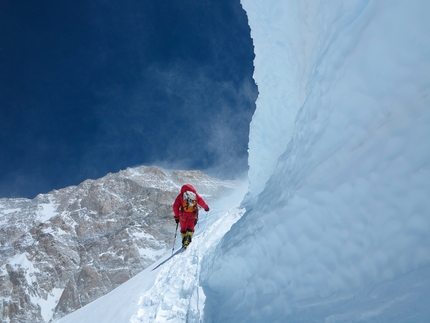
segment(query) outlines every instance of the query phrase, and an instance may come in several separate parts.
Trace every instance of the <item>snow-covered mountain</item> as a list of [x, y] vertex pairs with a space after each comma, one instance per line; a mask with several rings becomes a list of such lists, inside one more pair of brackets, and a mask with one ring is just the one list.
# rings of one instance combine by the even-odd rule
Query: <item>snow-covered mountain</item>
[[255, 79], [259, 89], [257, 108], [251, 124], [249, 148], [249, 191], [241, 207], [225, 211], [221, 209], [210, 217], [218, 221], [202, 228], [189, 250], [175, 256], [150, 272], [145, 271], [101, 299], [62, 319], [61, 323], [81, 323], [94, 321], [143, 323], [154, 322], [385, 322], [430, 322], [430, 131], [430, 2], [424, 0], [398, 1], [241, 0], [247, 12], [255, 48]]
[[403, 1], [241, 0], [247, 12], [255, 47], [255, 78], [260, 92], [251, 126], [249, 149], [249, 189], [241, 189], [214, 204], [209, 215], [203, 220], [190, 247], [186, 251], [170, 257], [170, 252], [148, 268], [108, 294], [58, 321], [64, 323], [235, 322], [384, 322], [430, 322], [430, 137], [430, 2], [423, 0]]
[[139, 323], [154, 322], [199, 322], [203, 314], [205, 301], [205, 295], [199, 283], [200, 269], [205, 256], [214, 254], [214, 249], [218, 245], [220, 240], [230, 228], [244, 213], [244, 209], [239, 207], [241, 201], [247, 190], [248, 184], [247, 181], [237, 184], [235, 191], [210, 204], [211, 209], [209, 213], [202, 215], [191, 244], [184, 252], [176, 253], [180, 249], [181, 243], [180, 237], [177, 238], [173, 258], [171, 250], [155, 263], [111, 292], [77, 311], [66, 316], [56, 322], [60, 323], [121, 322]]
[[0, 199], [0, 291], [2, 300], [0, 304], [1, 322], [47, 322], [53, 317], [60, 317], [89, 303], [120, 285], [156, 261], [172, 247], [175, 226], [171, 206], [183, 183], [192, 183], [209, 204], [236, 186], [234, 182], [217, 180], [197, 171], [171, 171], [142, 166], [133, 168], [95, 180], [87, 180], [79, 185], [39, 195], [34, 199]]

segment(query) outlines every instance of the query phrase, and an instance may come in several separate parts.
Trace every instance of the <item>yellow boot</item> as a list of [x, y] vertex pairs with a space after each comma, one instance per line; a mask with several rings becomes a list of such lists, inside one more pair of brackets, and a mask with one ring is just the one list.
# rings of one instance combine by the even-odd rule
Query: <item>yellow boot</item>
[[185, 239], [186, 235], [187, 237], [187, 232], [182, 233], [181, 231], [182, 243], [182, 247], [184, 247]]
[[185, 248], [191, 243], [193, 234], [194, 234], [194, 232], [188, 231], [184, 234], [185, 236], [183, 238], [183, 248]]
[[192, 240], [192, 239], [194, 232], [188, 231], [188, 235], [190, 236], [190, 240]]

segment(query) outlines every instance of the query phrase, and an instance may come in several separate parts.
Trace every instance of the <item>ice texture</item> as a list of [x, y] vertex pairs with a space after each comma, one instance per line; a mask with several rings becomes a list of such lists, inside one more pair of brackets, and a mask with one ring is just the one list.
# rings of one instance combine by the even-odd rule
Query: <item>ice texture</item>
[[205, 322], [430, 322], [430, 24], [430, 1], [349, 1], [241, 0], [247, 12], [256, 53], [254, 76], [260, 90], [256, 112], [252, 120], [249, 146], [250, 184], [247, 211], [225, 236], [219, 246], [203, 265], [201, 280], [206, 295]]

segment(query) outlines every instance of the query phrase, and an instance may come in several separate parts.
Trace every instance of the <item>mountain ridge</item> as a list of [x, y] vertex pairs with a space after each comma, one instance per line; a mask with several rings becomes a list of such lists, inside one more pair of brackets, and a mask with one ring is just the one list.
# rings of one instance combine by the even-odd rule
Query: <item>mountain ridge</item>
[[2, 322], [44, 322], [61, 317], [89, 303], [120, 285], [150, 265], [164, 254], [171, 244], [175, 228], [172, 216], [171, 206], [183, 183], [192, 183], [209, 204], [233, 188], [236, 182], [218, 180], [198, 171], [171, 171], [152, 166], [142, 166], [108, 174], [97, 180], [90, 179], [76, 185], [38, 195], [33, 199], [0, 199], [0, 242], [1, 256], [0, 277]]

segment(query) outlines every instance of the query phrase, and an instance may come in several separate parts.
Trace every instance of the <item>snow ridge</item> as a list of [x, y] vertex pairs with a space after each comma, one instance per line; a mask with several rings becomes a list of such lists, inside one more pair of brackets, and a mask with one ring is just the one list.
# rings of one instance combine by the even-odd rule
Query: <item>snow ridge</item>
[[[192, 243], [185, 251], [175, 255], [170, 260], [171, 250], [155, 263], [111, 292], [77, 311], [66, 316], [55, 322], [62, 323], [87, 323], [99, 321], [106, 323], [128, 322], [137, 323], [169, 322], [173, 323], [186, 322], [201, 322], [204, 313], [205, 295], [199, 281], [201, 267], [207, 256], [213, 254], [220, 240], [236, 221], [243, 215], [244, 211], [239, 205], [248, 187], [247, 181], [238, 186], [235, 192], [211, 204], [211, 211], [205, 214], [201, 214]], [[180, 237], [178, 237], [175, 244], [175, 250], [179, 249], [181, 245]]]
[[[430, 320], [430, 248], [430, 150], [427, 143], [430, 136], [430, 39], [429, 2], [418, 0], [411, 3], [356, 0], [345, 2], [327, 1], [259, 0], [242, 0], [247, 10], [256, 49], [256, 80], [261, 94], [252, 123], [250, 138], [250, 194], [246, 213], [223, 238], [211, 261], [203, 264], [201, 281], [206, 295], [205, 322], [360, 322], [426, 322]], [[282, 75], [289, 64], [288, 76]], [[281, 139], [288, 133], [292, 134], [287, 140]], [[280, 139], [285, 146], [279, 149]], [[273, 79], [280, 82], [272, 86]]]

